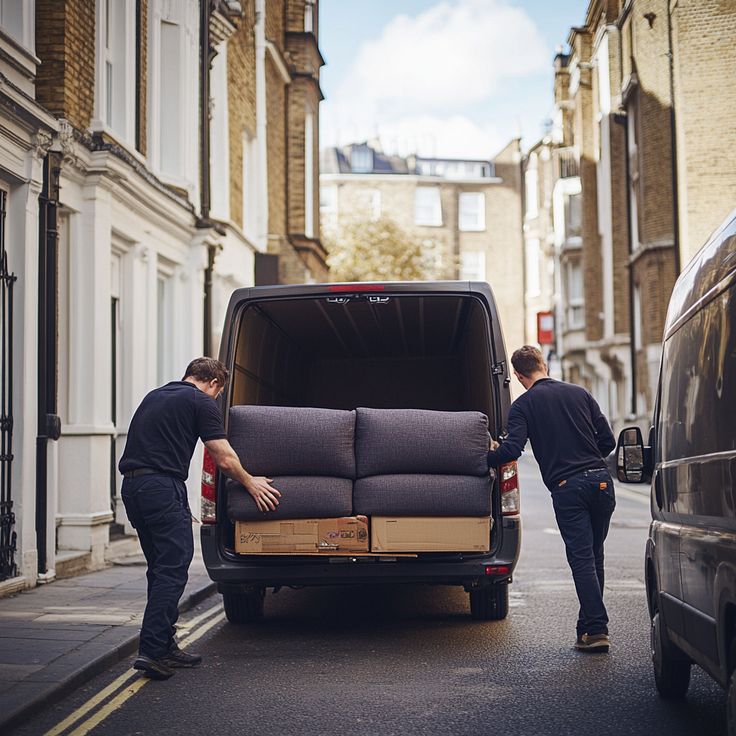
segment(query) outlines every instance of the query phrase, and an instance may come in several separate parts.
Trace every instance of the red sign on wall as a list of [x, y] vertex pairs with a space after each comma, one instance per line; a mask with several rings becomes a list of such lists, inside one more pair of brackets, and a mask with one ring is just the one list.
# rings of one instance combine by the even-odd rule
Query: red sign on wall
[[554, 314], [550, 311], [541, 311], [537, 313], [537, 342], [541, 345], [553, 345], [555, 341], [554, 332]]

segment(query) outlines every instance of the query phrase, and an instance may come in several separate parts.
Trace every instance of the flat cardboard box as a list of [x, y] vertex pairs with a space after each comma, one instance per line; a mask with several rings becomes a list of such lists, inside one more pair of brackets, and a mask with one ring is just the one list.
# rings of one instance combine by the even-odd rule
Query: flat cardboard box
[[371, 552], [484, 552], [490, 550], [490, 541], [491, 519], [484, 517], [383, 517], [371, 516]]
[[364, 516], [321, 519], [245, 521], [236, 521], [235, 536], [235, 551], [240, 554], [277, 554], [281, 553], [304, 554], [323, 554], [349, 552], [369, 552], [368, 518]]

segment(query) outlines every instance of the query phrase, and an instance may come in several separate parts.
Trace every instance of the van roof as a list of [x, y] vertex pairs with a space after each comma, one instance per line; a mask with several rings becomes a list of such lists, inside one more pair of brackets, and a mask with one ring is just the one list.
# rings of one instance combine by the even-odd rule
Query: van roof
[[444, 293], [473, 292], [487, 294], [491, 290], [486, 282], [454, 281], [447, 281], [412, 281], [406, 282], [394, 281], [372, 282], [342, 282], [332, 283], [272, 285], [248, 287], [236, 290], [233, 295], [233, 299], [240, 300], [244, 298], [263, 296], [308, 296], [322, 294], [328, 294], [332, 292], [341, 293], [385, 292], [392, 293]]
[[685, 268], [677, 280], [670, 299], [665, 329], [665, 337], [678, 328], [698, 309], [701, 304], [713, 298], [732, 280], [736, 279], [736, 210], [729, 215]]

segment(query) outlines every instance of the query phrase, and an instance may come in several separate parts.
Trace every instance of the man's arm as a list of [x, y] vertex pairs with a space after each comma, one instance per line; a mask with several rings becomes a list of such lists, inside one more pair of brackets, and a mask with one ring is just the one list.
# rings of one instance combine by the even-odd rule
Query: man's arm
[[596, 443], [603, 458], [605, 458], [612, 452], [616, 445], [615, 439], [607, 420], [596, 401], [590, 394], [589, 401], [595, 434]]
[[509, 415], [508, 426], [508, 435], [503, 441], [497, 449], [493, 449], [488, 452], [488, 468], [497, 467], [505, 463], [518, 459], [522, 453], [528, 437], [528, 429], [526, 419], [521, 410], [517, 406], [512, 405]]
[[237, 455], [227, 439], [212, 439], [204, 443], [216, 465], [224, 474], [243, 485], [254, 499], [260, 511], [266, 511], [275, 510], [279, 503], [278, 498], [282, 497], [279, 491], [271, 486], [272, 479], [260, 476], [252, 476], [243, 468]]

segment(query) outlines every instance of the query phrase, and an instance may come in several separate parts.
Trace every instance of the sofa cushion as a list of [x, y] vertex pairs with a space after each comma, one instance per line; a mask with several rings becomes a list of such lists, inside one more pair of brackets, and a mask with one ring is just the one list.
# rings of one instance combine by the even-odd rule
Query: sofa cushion
[[349, 479], [314, 476], [274, 476], [272, 486], [282, 493], [279, 505], [275, 511], [267, 512], [260, 511], [250, 494], [238, 483], [230, 479], [226, 481], [228, 515], [231, 520], [292, 519], [344, 517], [352, 515], [352, 500], [353, 482]]
[[355, 514], [390, 516], [491, 516], [491, 476], [429, 475], [418, 474], [406, 475], [389, 474], [360, 478], [355, 483], [353, 497]]
[[445, 412], [411, 409], [380, 409], [358, 408], [356, 412], [356, 426], [355, 449], [357, 477], [391, 474], [432, 474], [478, 476], [488, 475], [487, 454], [489, 446], [488, 421], [485, 414], [473, 411]]
[[317, 408], [258, 406], [243, 405], [230, 408], [228, 432], [229, 440], [244, 467], [253, 475], [278, 476], [334, 476], [342, 478], [355, 478], [354, 444], [355, 412]]

